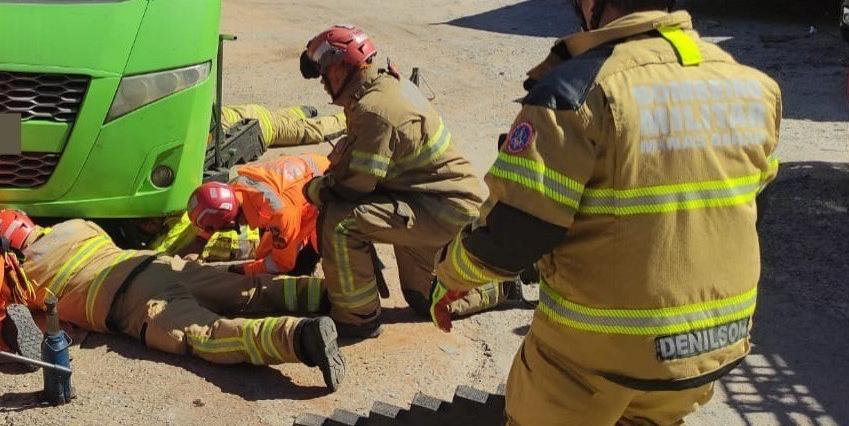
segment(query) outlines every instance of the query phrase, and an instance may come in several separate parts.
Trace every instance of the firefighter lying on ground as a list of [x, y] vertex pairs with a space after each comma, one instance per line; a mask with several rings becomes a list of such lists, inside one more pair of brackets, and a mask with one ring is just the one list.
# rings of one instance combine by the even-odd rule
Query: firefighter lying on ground
[[[50, 228], [37, 227], [24, 213], [12, 210], [1, 210], [0, 215], [0, 231], [4, 244], [23, 256], [21, 272], [27, 277], [28, 289], [17, 293], [26, 295], [25, 300], [13, 300], [25, 303], [32, 309], [44, 309], [43, 302], [49, 294], [58, 297], [61, 320], [90, 331], [123, 333], [139, 340], [146, 346], [170, 353], [192, 355], [219, 364], [248, 363], [260, 365], [300, 362], [320, 369], [326, 384], [332, 391], [337, 389], [345, 374], [345, 362], [336, 342], [337, 330], [329, 317], [303, 318], [277, 315], [284, 312], [310, 314], [326, 309], [326, 294], [319, 279], [308, 277], [250, 277], [147, 251], [123, 250], [115, 246], [109, 236], [94, 223], [79, 219], [62, 222]], [[241, 315], [276, 315], [255, 319], [245, 319]]]
[[253, 104], [225, 106], [222, 109], [222, 124], [225, 129], [245, 118], [257, 119], [259, 123], [263, 142], [267, 147], [280, 147], [302, 145], [311, 145], [334, 139], [344, 134], [346, 121], [343, 113], [327, 116], [317, 117], [315, 108], [308, 106], [296, 106], [272, 110], [264, 106]]
[[[428, 315], [429, 297], [436, 252], [464, 226], [476, 218], [481, 200], [481, 189], [470, 165], [454, 148], [451, 134], [441, 117], [416, 86], [392, 70], [379, 70], [373, 63], [377, 50], [362, 29], [346, 26], [334, 26], [313, 38], [301, 56], [301, 71], [305, 78], [320, 78], [335, 105], [343, 106], [347, 119], [347, 137], [338, 143], [329, 169], [324, 175], [313, 178], [304, 189], [310, 202], [321, 209], [320, 234], [322, 264], [332, 308], [331, 314], [342, 336], [373, 337], [380, 333], [380, 306], [375, 267], [371, 257], [372, 243], [393, 244], [404, 297], [410, 306], [422, 316]], [[498, 303], [504, 296], [501, 284], [492, 284], [467, 296], [464, 307], [475, 311]]]
[[468, 289], [493, 280], [507, 279], [535, 262], [541, 273], [540, 302], [530, 330], [515, 358], [506, 387], [508, 425], [615, 424], [683, 424], [683, 418], [711, 399], [714, 382], [737, 366], [750, 350], [749, 331], [755, 306], [760, 270], [755, 197], [776, 175], [778, 164], [775, 154], [781, 117], [781, 95], [777, 83], [763, 73], [742, 65], [716, 45], [699, 39], [686, 12], [667, 13], [667, 0], [575, 0], [574, 4], [588, 31], [564, 38], [544, 64], [532, 71], [522, 108], [486, 178], [491, 191], [484, 226], [460, 234], [445, 250], [432, 296], [432, 316], [440, 328], [450, 330], [450, 317], [445, 306]]

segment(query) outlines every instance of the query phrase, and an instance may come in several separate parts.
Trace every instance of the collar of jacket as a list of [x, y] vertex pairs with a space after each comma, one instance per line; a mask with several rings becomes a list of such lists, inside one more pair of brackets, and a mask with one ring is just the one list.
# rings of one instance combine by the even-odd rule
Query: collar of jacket
[[562, 38], [572, 57], [577, 56], [603, 44], [616, 40], [628, 38], [637, 35], [646, 33], [661, 27], [673, 26], [686, 30], [693, 29], [691, 16], [685, 11], [679, 11], [671, 13], [659, 11], [647, 11], [634, 13], [621, 17], [596, 30], [578, 33]]
[[378, 67], [372, 65], [367, 68], [353, 77], [333, 103], [339, 106], [346, 107], [361, 98], [367, 89], [373, 86], [380, 74]]

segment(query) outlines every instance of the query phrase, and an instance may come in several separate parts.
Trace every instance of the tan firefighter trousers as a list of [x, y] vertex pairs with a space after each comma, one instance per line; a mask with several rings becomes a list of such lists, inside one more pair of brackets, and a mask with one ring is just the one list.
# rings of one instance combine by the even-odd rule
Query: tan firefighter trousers
[[[294, 334], [299, 318], [288, 316], [276, 316], [282, 313], [315, 313], [322, 309], [322, 299], [326, 297], [320, 277], [250, 277], [228, 272], [222, 268], [186, 262], [177, 257], [162, 256], [156, 259], [132, 278], [125, 291], [117, 296], [110, 311], [109, 321], [116, 330], [141, 340], [146, 346], [174, 354], [190, 354], [214, 363], [227, 364], [247, 362], [258, 365], [298, 362], [293, 346]], [[230, 316], [251, 315], [276, 315], [258, 319], [231, 318]]]
[[[420, 315], [429, 317], [430, 292], [435, 271], [435, 258], [440, 249], [457, 235], [462, 226], [448, 224], [438, 219], [415, 201], [416, 195], [394, 194], [390, 196], [374, 195], [356, 203], [336, 201], [323, 205], [319, 226], [323, 269], [331, 308], [331, 316], [336, 322], [358, 325], [375, 319], [381, 313], [374, 268], [370, 252], [372, 243], [393, 244], [403, 294], [409, 305]], [[469, 315], [499, 304], [505, 299], [500, 284], [494, 283], [473, 290], [463, 299], [454, 302], [449, 308], [455, 315]]]
[[[713, 394], [713, 383], [681, 391], [639, 391], [619, 385], [574, 364], [560, 355], [547, 342], [543, 342], [531, 332], [524, 340], [515, 358], [509, 374], [506, 390], [507, 426], [614, 425], [682, 425], [684, 417], [709, 401]], [[557, 345], [576, 344], [567, 342], [552, 342]]]
[[310, 118], [306, 116], [301, 108], [297, 106], [272, 110], [260, 105], [249, 104], [245, 105], [223, 106], [222, 111], [222, 124], [226, 129], [243, 118], [253, 118], [258, 120], [260, 126], [263, 143], [268, 147], [274, 147], [318, 144], [327, 139], [331, 139], [343, 134], [346, 128], [346, 122], [344, 114], [340, 113], [335, 115]]

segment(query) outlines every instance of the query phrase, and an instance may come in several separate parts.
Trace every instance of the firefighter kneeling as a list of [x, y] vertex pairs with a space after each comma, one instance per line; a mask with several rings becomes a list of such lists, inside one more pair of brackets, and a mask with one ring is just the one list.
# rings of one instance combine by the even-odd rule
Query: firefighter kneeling
[[507, 384], [507, 424], [543, 426], [547, 425], [676, 424], [712, 397], [713, 383], [738, 365], [750, 350], [749, 334], [760, 272], [755, 198], [777, 172], [776, 148], [780, 118], [780, 87], [765, 74], [739, 64], [717, 46], [699, 39], [686, 12], [666, 13], [667, 1], [579, 0], [574, 3], [588, 31], [559, 40], [546, 62], [533, 70], [522, 108], [486, 178], [491, 196], [484, 226], [464, 232], [450, 244], [437, 268], [438, 282], [434, 285], [432, 315], [439, 328], [451, 329], [446, 305], [477, 285], [508, 278], [535, 262], [542, 277], [540, 303], [529, 332], [515, 358]]

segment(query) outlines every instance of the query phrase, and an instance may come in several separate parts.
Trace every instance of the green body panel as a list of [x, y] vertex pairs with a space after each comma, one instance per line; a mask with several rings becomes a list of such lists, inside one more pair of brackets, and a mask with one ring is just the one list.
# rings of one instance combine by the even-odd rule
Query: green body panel
[[[143, 22], [139, 30], [138, 37], [124, 73], [129, 75], [172, 68], [185, 65], [205, 62], [216, 56], [220, 9], [217, 5], [219, 1], [203, 0], [151, 0]], [[214, 28], [214, 43], [210, 43], [210, 32], [201, 30], [194, 23], [201, 23], [208, 28]]]
[[35, 121], [26, 125], [21, 128], [22, 132], [21, 136], [22, 144], [26, 151], [33, 152], [37, 152], [58, 153], [62, 151], [71, 129], [70, 125], [66, 123], [51, 122], [45, 121]]
[[[89, 75], [91, 79], [75, 123], [67, 123], [33, 120], [22, 122], [22, 150], [26, 152], [61, 152], [59, 163], [47, 183], [32, 189], [0, 188], [0, 206], [14, 206], [36, 216], [110, 218], [158, 216], [184, 209], [191, 191], [200, 183], [213, 103], [220, 8], [220, 0], [129, 0], [125, 1], [16, 3], [0, 3], [0, 35], [5, 41], [0, 44], [0, 71]], [[211, 61], [213, 67], [208, 78], [198, 84], [140, 108], [108, 123], [104, 122], [122, 76], [181, 67]], [[166, 165], [176, 172], [174, 183], [166, 188], [157, 188], [150, 181], [151, 170], [160, 165]]]

